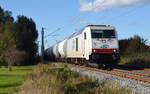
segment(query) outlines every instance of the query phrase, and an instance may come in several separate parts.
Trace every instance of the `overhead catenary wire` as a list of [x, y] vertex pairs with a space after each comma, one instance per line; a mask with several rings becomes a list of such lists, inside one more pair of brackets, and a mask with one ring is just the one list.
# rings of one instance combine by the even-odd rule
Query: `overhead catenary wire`
[[[53, 34], [57, 32], [55, 31], [63, 30], [66, 26], [67, 28], [69, 24], [70, 27], [70, 25], [74, 26], [74, 23], [75, 25], [77, 21], [81, 19], [82, 16], [84, 16], [83, 20], [84, 19], [87, 17], [89, 17], [89, 14], [91, 15], [91, 13], [92, 12], [88, 13], [85, 15], [79, 14], [76, 16], [72, 18], [70, 19], [72, 20], [67, 21], [67, 25], [59, 26], [61, 27], [57, 29], [46, 36], [45, 35], [46, 38], [50, 36], [55, 36], [58, 34], [52, 35]], [[124, 13], [120, 14], [117, 16], [113, 17], [109, 20], [106, 22], [102, 22], [105, 23], [111, 23], [117, 19], [119, 19], [120, 18], [128, 15], [138, 9], [135, 9], [137, 8], [130, 10]], [[98, 8], [101, 6], [93, 7], [92, 5], [93, 9], [93, 10]], [[62, 35], [66, 33], [62, 33], [61, 36], [65, 36], [66, 35]], [[71, 33], [73, 33], [72, 31]], [[66, 32], [66, 31], [65, 30], [65, 32]]]
[[[56, 33], [57, 31], [61, 30], [61, 28], [57, 28], [57, 29], [45, 36], [44, 36], [44, 38], [50, 37], [49, 36], [56, 36], [57, 34], [54, 34], [54, 33]], [[53, 34], [54, 34], [54, 35]]]
[[126, 12], [122, 13], [121, 14], [114, 17], [113, 17], [107, 21], [103, 23], [111, 23], [115, 21], [120, 18], [127, 16], [141, 8], [143, 7], [137, 7], [135, 8], [134, 8]]

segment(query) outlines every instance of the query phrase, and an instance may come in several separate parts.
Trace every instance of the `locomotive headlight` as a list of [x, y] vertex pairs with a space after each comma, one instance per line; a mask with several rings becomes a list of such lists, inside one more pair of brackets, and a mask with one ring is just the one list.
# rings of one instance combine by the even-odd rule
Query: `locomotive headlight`
[[113, 52], [116, 53], [117, 53], [117, 49], [113, 49]]
[[93, 49], [92, 52], [95, 53], [98, 51], [95, 49]]
[[96, 51], [94, 48], [93, 52], [95, 53]]

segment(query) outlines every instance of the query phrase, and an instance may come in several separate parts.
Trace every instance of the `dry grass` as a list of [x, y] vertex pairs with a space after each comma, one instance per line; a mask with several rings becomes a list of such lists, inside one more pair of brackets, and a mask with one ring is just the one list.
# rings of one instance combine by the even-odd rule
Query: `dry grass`
[[[30, 75], [29, 75], [19, 91], [18, 90], [17, 94], [64, 94], [60, 92], [62, 92], [60, 86], [61, 85], [60, 82], [57, 81], [57, 75], [53, 75], [55, 74], [56, 70], [55, 70], [51, 69], [53, 68], [53, 64], [52, 66], [51, 64], [50, 67], [46, 67], [49, 66], [49, 65], [43, 65], [41, 64], [37, 66]], [[57, 72], [58, 71], [60, 70], [58, 68]]]
[[91, 78], [93, 77], [83, 76], [80, 75], [76, 72], [72, 72], [67, 66], [67, 64], [59, 64], [59, 66], [54, 64], [50, 64], [46, 65], [41, 64], [37, 66], [33, 71], [27, 78], [24, 83], [17, 92], [16, 94], [131, 94], [131, 92], [127, 90], [121, 90], [119, 89], [115, 86], [109, 84], [108, 82], [103, 85], [98, 85], [98, 81], [93, 79]]
[[97, 89], [97, 90], [95, 94], [132, 94], [132, 92], [131, 91], [124, 88], [125, 89], [120, 89], [120, 84], [115, 84], [117, 83], [110, 84], [110, 82], [109, 81], [105, 81], [103, 85], [100, 85]]

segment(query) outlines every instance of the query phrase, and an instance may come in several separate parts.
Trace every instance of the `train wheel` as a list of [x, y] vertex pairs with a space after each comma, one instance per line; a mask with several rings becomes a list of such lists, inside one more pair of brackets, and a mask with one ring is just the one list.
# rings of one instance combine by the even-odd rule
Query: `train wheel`
[[105, 69], [109, 71], [113, 70], [113, 67], [109, 64], [105, 64]]
[[98, 64], [98, 69], [99, 69], [103, 68], [103, 64]]
[[88, 61], [85, 60], [84, 62], [84, 66], [88, 67]]

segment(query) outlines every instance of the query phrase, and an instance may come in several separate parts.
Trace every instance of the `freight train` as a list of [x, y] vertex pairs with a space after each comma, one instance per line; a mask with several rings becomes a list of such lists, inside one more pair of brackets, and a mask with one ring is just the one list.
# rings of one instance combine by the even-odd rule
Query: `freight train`
[[70, 63], [83, 64], [94, 63], [99, 65], [108, 65], [115, 64], [120, 60], [119, 49], [117, 34], [115, 27], [111, 26], [101, 25], [89, 25], [87, 26], [79, 32], [75, 33], [69, 37], [58, 43], [52, 46], [45, 50], [45, 58], [48, 60], [58, 61], [62, 61]]

